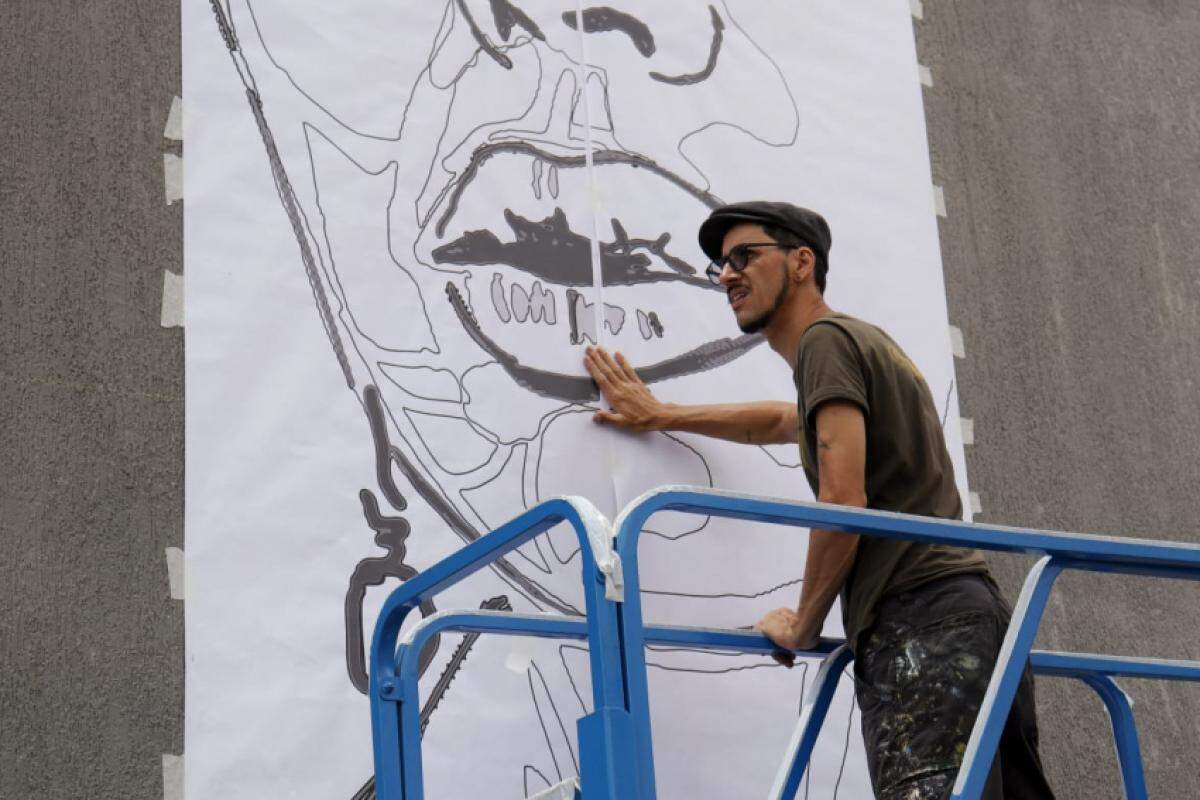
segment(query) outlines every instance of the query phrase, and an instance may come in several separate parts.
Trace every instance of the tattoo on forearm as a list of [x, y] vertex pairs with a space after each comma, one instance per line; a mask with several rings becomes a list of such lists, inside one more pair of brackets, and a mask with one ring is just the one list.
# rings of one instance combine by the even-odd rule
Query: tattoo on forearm
[[817, 457], [819, 463], [823, 463], [826, 455], [832, 451], [832, 444], [828, 441], [822, 438], [818, 437], [817, 444]]

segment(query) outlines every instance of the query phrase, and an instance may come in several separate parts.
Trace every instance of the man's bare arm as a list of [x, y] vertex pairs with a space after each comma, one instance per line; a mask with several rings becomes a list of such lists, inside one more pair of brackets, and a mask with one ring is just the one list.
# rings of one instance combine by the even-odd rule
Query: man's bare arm
[[[858, 544], [858, 535], [815, 529], [810, 535], [803, 588], [797, 609], [775, 609], [754, 626], [786, 650], [807, 649], [816, 644], [825, 618], [846, 581], [853, 566]], [[844, 401], [831, 401], [819, 407], [816, 414], [818, 449], [819, 501], [854, 507], [866, 507], [865, 475], [866, 437], [864, 414], [858, 406]]]
[[767, 444], [794, 443], [798, 441], [798, 418], [795, 404], [782, 401], [765, 401], [729, 404], [685, 405], [664, 403], [655, 397], [620, 353], [613, 356], [602, 348], [588, 347], [585, 364], [612, 410], [596, 411], [594, 421], [636, 432], [669, 430], [693, 433], [745, 444]]

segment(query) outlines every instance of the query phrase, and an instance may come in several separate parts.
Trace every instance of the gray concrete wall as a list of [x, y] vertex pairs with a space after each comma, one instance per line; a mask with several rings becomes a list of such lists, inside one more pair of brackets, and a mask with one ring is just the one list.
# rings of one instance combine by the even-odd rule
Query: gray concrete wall
[[[168, 597], [164, 547], [182, 544], [183, 397], [182, 334], [159, 326], [163, 269], [181, 272], [181, 209], [164, 203], [161, 155], [180, 148], [161, 137], [170, 99], [180, 92], [178, 6], [150, 1], [55, 3], [6, 2], [0, 24], [0, 142], [0, 513], [0, 798], [161, 798], [161, 754], [182, 751], [182, 607]], [[1200, 370], [1200, 57], [1200, 5], [1170, 0], [926, 0], [924, 20], [915, 23], [921, 60], [934, 74], [926, 96], [935, 179], [944, 186], [949, 213], [941, 228], [952, 320], [964, 331], [967, 355], [958, 365], [963, 414], [975, 420], [976, 442], [968, 451], [972, 485], [982, 495], [982, 520], [1197, 541], [1199, 422], [1194, 383]], [[1198, 587], [1098, 576], [1067, 576], [1056, 596], [1039, 646], [1199, 657]], [[1058, 680], [1039, 686], [1046, 760], [1061, 798], [1120, 798], [1104, 714], [1089, 693]], [[1200, 764], [1200, 689], [1132, 682], [1154, 798], [1195, 797]], [[996, 568], [1012, 595], [1027, 561], [1002, 558]]]
[[162, 135], [171, 97], [180, 92], [179, 3], [137, 1], [57, 3], [5, 0], [0, 8], [0, 358], [0, 799], [9, 800], [162, 798], [161, 754], [182, 751], [183, 604], [169, 599], [164, 547], [182, 546], [183, 476], [183, 332], [158, 325], [164, 269], [182, 270], [182, 209], [164, 201], [162, 153], [170, 147]]
[[[976, 443], [967, 450], [970, 484], [982, 495], [983, 521], [1199, 542], [1200, 411], [1194, 382], [1200, 378], [1200, 43], [1200, 4], [1180, 1], [940, 0], [925, 3], [925, 21], [916, 23], [919, 58], [934, 74], [925, 98], [936, 181], [944, 186], [948, 215], [940, 224], [951, 320], [963, 329], [967, 356], [958, 363], [962, 415], [974, 419]], [[1074, 573], [1062, 579], [1038, 647], [1199, 658], [1200, 586]], [[1045, 759], [1061, 798], [1122, 798], [1103, 710], [1087, 690], [1060, 680], [1042, 680], [1038, 686]], [[1200, 687], [1126, 681], [1144, 732], [1143, 745], [1152, 798], [1188, 798], [1200, 795]], [[1011, 597], [1028, 560], [994, 559]]]

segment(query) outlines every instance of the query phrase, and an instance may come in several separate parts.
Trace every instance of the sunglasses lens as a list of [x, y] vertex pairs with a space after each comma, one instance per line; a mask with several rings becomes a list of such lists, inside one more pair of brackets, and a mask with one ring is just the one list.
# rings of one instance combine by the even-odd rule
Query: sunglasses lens
[[740, 245], [731, 249], [727, 257], [730, 264], [735, 270], [740, 272], [746, 268], [749, 259], [750, 249]]
[[706, 274], [709, 280], [715, 285], [719, 285], [720, 281], [720, 275], [723, 268], [715, 262], [710, 262], [710, 263], [706, 270]]

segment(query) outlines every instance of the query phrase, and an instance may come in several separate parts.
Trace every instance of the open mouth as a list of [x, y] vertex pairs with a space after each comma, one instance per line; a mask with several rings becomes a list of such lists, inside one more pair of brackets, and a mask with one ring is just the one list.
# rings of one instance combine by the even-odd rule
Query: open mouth
[[[523, 363], [515, 356], [498, 345], [483, 331], [454, 283], [449, 281], [446, 286], [447, 295], [465, 330], [482, 349], [494, 358], [507, 373], [521, 386], [540, 395], [575, 403], [588, 403], [599, 399], [599, 389], [590, 377], [543, 370]], [[634, 368], [640, 378], [647, 384], [720, 367], [736, 359], [763, 341], [761, 335], [744, 335], [734, 339], [724, 338], [713, 340], [667, 360]]]
[[728, 292], [728, 300], [731, 307], [734, 311], [738, 310], [747, 298], [749, 294], [749, 290], [745, 287], [738, 286], [730, 289]]
[[[436, 222], [426, 227], [415, 248], [416, 257], [432, 269], [463, 277], [446, 285], [447, 297], [466, 333], [523, 387], [549, 397], [582, 404], [599, 398], [591, 377], [580, 375], [581, 347], [604, 339], [605, 345], [638, 353], [638, 372], [648, 383], [708, 370], [732, 361], [761, 342], [761, 337], [712, 338], [712, 323], [728, 313], [724, 289], [710, 284], [699, 267], [699, 250], [692, 242], [696, 223], [721, 202], [715, 196], [643, 157], [613, 150], [594, 153], [598, 187], [613, 215], [605, 222], [593, 221], [589, 199], [593, 194], [583, 154], [548, 150], [525, 141], [480, 144], [457, 179], [446, 187], [434, 211]], [[598, 310], [594, 282], [591, 235], [595, 229], [603, 290]]]

